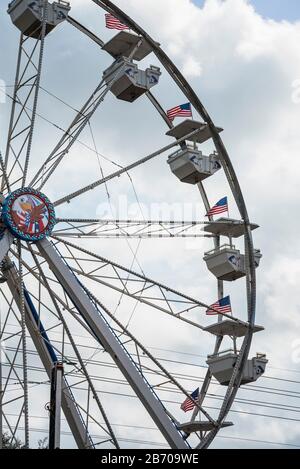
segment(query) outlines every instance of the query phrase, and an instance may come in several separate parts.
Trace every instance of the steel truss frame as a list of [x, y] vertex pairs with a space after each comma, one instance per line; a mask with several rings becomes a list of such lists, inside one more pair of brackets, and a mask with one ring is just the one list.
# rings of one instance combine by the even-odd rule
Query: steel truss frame
[[[24, 187], [25, 185], [32, 144], [36, 118], [44, 53], [46, 26], [47, 3], [45, 1], [43, 5], [42, 24], [41, 31], [38, 40], [32, 41], [21, 33], [20, 39], [16, 70], [15, 83], [12, 103], [12, 107], [3, 169], [8, 177], [2, 178], [2, 182], [1, 191], [7, 190], [10, 191], [17, 187]], [[13, 180], [11, 180], [14, 173]]]

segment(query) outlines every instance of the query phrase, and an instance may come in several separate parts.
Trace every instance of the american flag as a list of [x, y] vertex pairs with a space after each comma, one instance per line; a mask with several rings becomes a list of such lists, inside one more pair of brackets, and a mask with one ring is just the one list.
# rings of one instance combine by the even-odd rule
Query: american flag
[[105, 15], [106, 26], [108, 29], [125, 30], [130, 28], [112, 15], [108, 13], [106, 14]]
[[219, 214], [226, 212], [228, 212], [228, 201], [227, 197], [224, 197], [213, 206], [209, 211], [206, 216], [209, 217], [214, 215]]
[[199, 396], [199, 388], [197, 388], [191, 395], [191, 397], [189, 397], [182, 403], [180, 408], [185, 412], [188, 412], [195, 408], [196, 405], [195, 404], [193, 400], [197, 400]]
[[217, 311], [220, 313], [231, 313], [232, 311], [231, 307], [230, 296], [228, 296], [224, 298], [217, 301], [217, 302], [210, 306], [210, 308], [206, 310], [206, 315], [213, 316], [219, 314], [215, 311]]
[[18, 213], [19, 225], [19, 226], [28, 228], [30, 224], [31, 217], [29, 212], [25, 212], [23, 211]]
[[175, 107], [167, 111], [167, 115], [169, 119], [169, 120], [173, 121], [175, 118], [176, 117], [192, 117], [192, 110], [191, 105], [190, 103], [186, 103]]

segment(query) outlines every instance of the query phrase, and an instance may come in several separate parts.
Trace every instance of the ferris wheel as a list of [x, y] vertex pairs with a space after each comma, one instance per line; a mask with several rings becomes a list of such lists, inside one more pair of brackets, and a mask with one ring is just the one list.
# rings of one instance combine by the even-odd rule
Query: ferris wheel
[[[39, 410], [44, 394], [39, 391], [40, 369], [44, 371], [44, 385], [51, 383], [50, 416], [50, 447], [59, 447], [62, 434], [60, 411], [62, 411], [73, 439], [78, 448], [120, 448], [123, 443], [111, 419], [112, 407], [116, 407], [120, 422], [125, 424], [137, 405], [137, 416], [148, 414], [168, 446], [174, 449], [208, 448], [220, 430], [234, 424], [226, 419], [241, 385], [255, 381], [264, 373], [267, 361], [263, 353], [249, 359], [253, 334], [264, 329], [255, 322], [256, 272], [262, 255], [253, 245], [252, 232], [258, 226], [250, 222], [240, 185], [221, 137], [222, 129], [215, 125], [195, 92], [162, 48], [128, 15], [109, 0], [91, 0], [106, 17], [106, 26], [118, 32], [106, 43], [72, 16], [67, 1], [15, 0], [8, 5], [8, 12], [15, 27], [21, 31], [6, 148], [1, 154], [1, 302], [0, 429], [14, 441], [19, 438], [29, 448], [33, 417]], [[126, 166], [120, 166], [108, 175], [97, 178], [91, 170], [89, 183], [66, 194], [60, 185], [66, 174], [59, 174], [65, 160], [72, 159], [72, 149], [107, 97], [112, 96], [126, 103], [130, 120], [130, 107], [141, 98], [147, 101], [161, 120], [161, 132], [167, 142], [164, 146]], [[51, 122], [51, 118], [40, 114], [39, 109], [48, 36], [54, 36], [62, 23], [66, 23], [99, 47], [100, 53], [110, 57], [112, 64], [104, 70], [97, 86], [65, 127], [47, 156], [40, 149], [38, 160], [34, 151], [38, 120]], [[204, 220], [142, 220], [92, 219], [75, 209], [73, 218], [62, 217], [63, 208], [85, 195], [92, 198], [93, 191], [108, 183], [117, 182], [122, 175], [130, 177], [134, 169], [148, 164], [163, 153], [169, 158], [160, 164], [169, 165], [174, 187], [181, 182], [198, 191], [207, 214]], [[109, 252], [101, 252], [101, 239], [116, 239], [170, 238], [170, 244], [176, 238], [205, 237], [211, 240], [211, 249], [203, 254], [208, 276], [216, 278], [216, 302], [193, 297], [134, 270], [132, 265], [124, 266], [110, 258]], [[159, 329], [159, 318], [175, 323], [177, 329], [199, 334], [199, 343], [213, 344], [211, 349], [205, 350], [207, 366], [204, 377], [195, 380], [196, 391], [186, 386], [174, 367], [170, 370], [125, 318], [115, 313], [110, 301], [114, 294], [120, 297], [154, 317]], [[204, 181], [223, 171], [240, 215], [239, 220], [224, 216], [213, 218], [229, 210], [226, 196], [215, 204], [208, 200]], [[164, 72], [174, 82], [185, 103], [166, 111], [154, 94]], [[231, 310], [229, 290], [233, 282], [240, 282], [246, 314], [235, 316]], [[110, 384], [130, 386], [135, 400], [129, 407], [121, 392], [114, 401]], [[206, 404], [212, 386], [223, 389], [218, 407], [213, 410]], [[152, 53], [161, 66], [140, 67]], [[181, 407], [164, 397], [176, 394], [183, 398]], [[46, 193], [63, 194], [56, 200], [50, 200]], [[233, 239], [243, 240], [243, 249], [234, 246]], [[204, 154], [203, 144], [212, 146], [209, 155]], [[100, 350], [101, 362], [92, 359]], [[198, 115], [196, 119], [191, 112], [192, 108]], [[89, 355], [93, 345], [95, 352]]]

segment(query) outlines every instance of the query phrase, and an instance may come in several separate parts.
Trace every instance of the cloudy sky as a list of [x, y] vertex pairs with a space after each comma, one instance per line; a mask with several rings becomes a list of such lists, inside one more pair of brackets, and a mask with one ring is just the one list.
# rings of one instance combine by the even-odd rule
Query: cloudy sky
[[[238, 175], [252, 220], [262, 227], [254, 235], [256, 246], [261, 249], [264, 257], [258, 272], [258, 301], [257, 322], [265, 326], [267, 330], [254, 338], [253, 352], [266, 352], [270, 361], [267, 377], [259, 383], [266, 387], [289, 390], [294, 397], [287, 402], [295, 407], [295, 412], [261, 408], [257, 413], [280, 416], [276, 418], [240, 414], [232, 415], [236, 425], [228, 432], [231, 436], [299, 445], [298, 398], [300, 350], [300, 305], [298, 291], [300, 245], [298, 240], [299, 168], [298, 158], [300, 147], [300, 8], [298, 0], [194, 0], [119, 0], [115, 3], [123, 8], [156, 38], [191, 83], [216, 123], [224, 128], [223, 139]], [[131, 106], [109, 96], [91, 123], [98, 151], [119, 164], [127, 164], [169, 143], [163, 122], [143, 97]], [[110, 64], [109, 58], [100, 53], [98, 47], [68, 25], [63, 25], [48, 38], [42, 85], [77, 109], [96, 86], [104, 69]], [[195, 188], [181, 184], [171, 175], [164, 155], [133, 172], [132, 176], [142, 211], [137, 205], [130, 181], [125, 177], [108, 185], [112, 209], [115, 215], [128, 217], [120, 205], [125, 196], [130, 208], [130, 216], [140, 217], [157, 214], [157, 207], [167, 202], [166, 218], [172, 217], [174, 208], [180, 206], [178, 217], [203, 219], [205, 212]], [[160, 241], [146, 240], [139, 245], [138, 260], [147, 274], [209, 303], [215, 301], [215, 282], [201, 261], [203, 251], [211, 246], [208, 242]], [[44, 190], [53, 200], [99, 177], [98, 159], [81, 144], [76, 144], [54, 179]], [[13, 81], [18, 37], [5, 12], [5, 2], [1, 2], [0, 13], [1, 40], [6, 45], [0, 49], [0, 78], [10, 94]], [[89, 194], [60, 209], [59, 215], [97, 217], [109, 214], [106, 189], [102, 186], [93, 195]], [[88, 0], [71, 0], [72, 15], [105, 40], [113, 34], [103, 27], [103, 13]], [[33, 153], [33, 172], [61, 134], [55, 128], [38, 121]], [[89, 242], [89, 247], [111, 259], [131, 266], [132, 254], [125, 242], [119, 240], [117, 244], [106, 241]], [[39, 112], [63, 128], [73, 115], [69, 108], [43, 94]], [[153, 90], [165, 110], [186, 100], [164, 72], [159, 86]], [[212, 203], [225, 195], [229, 195], [231, 215], [238, 215], [223, 174], [219, 173], [205, 184]], [[238, 282], [225, 288], [231, 294], [235, 315], [244, 317], [244, 284]], [[0, 149], [4, 152], [10, 102], [0, 104]], [[186, 350], [201, 355], [209, 353], [197, 337], [186, 340]], [[259, 442], [218, 440], [214, 445], [243, 447], [268, 446]], [[185, 347], [182, 334], [177, 331], [169, 342], [169, 348]], [[158, 346], [158, 338], [145, 334], [143, 339], [148, 346]], [[115, 170], [115, 166], [101, 159], [102, 169], [106, 175]], [[81, 137], [81, 142], [94, 146], [88, 129]], [[255, 394], [252, 399], [268, 400], [269, 396]], [[277, 404], [287, 397], [272, 396]], [[140, 333], [138, 321], [133, 327]], [[158, 65], [156, 59], [151, 57], [151, 63]]]

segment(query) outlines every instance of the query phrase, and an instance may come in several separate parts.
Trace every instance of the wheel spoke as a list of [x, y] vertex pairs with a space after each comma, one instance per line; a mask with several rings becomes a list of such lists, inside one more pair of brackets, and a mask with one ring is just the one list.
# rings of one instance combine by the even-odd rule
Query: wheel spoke
[[58, 206], [64, 203], [69, 202], [75, 198], [84, 194], [115, 178], [119, 178], [122, 174], [127, 173], [133, 169], [151, 160], [176, 146], [199, 133], [199, 128], [189, 133], [175, 142], [166, 146], [165, 146], [154, 152], [115, 172], [103, 178], [99, 179], [92, 183], [54, 202], [54, 206]]
[[[5, 185], [8, 190], [8, 183], [12, 186], [20, 181], [23, 188], [25, 186], [33, 140], [40, 87], [43, 60], [46, 29], [46, 2], [44, 2], [43, 7], [41, 30], [39, 38], [31, 44], [25, 36], [21, 35], [19, 49], [14, 92], [5, 158], [5, 168], [8, 178], [2, 178], [2, 192], [4, 191]], [[31, 103], [31, 111], [27, 112], [28, 103]]]
[[80, 23], [75, 19], [69, 15], [68, 14], [67, 22], [80, 31], [88, 37], [98, 45], [102, 48], [103, 44], [104, 46], [104, 41], [103, 41], [97, 36]]
[[23, 370], [23, 376], [24, 398], [24, 416], [25, 438], [25, 448], [29, 449], [29, 406], [28, 383], [28, 364], [27, 349], [26, 326], [25, 308], [24, 285], [23, 275], [22, 256], [22, 248], [21, 241], [18, 241], [19, 272], [19, 282], [20, 302], [21, 322], [22, 344]]
[[108, 91], [108, 88], [102, 80], [95, 90], [75, 117], [70, 125], [58, 143], [47, 158], [32, 180], [29, 186], [38, 186], [40, 191], [60, 163], [67, 154], [82, 132], [96, 110], [103, 101]]
[[140, 374], [136, 365], [128, 352], [120, 340], [115, 334], [105, 316], [97, 307], [96, 303], [92, 301], [86, 290], [66, 264], [58, 252], [49, 241], [44, 239], [38, 243], [38, 248], [42, 254], [47, 260], [49, 266], [88, 325], [94, 332], [100, 344], [104, 347], [111, 357], [118, 365], [122, 373], [131, 385], [133, 390], [139, 397], [145, 408], [164, 436], [172, 448], [179, 448], [184, 449], [188, 447], [181, 434], [167, 415], [161, 402], [151, 387]]
[[[116, 319], [114, 315], [110, 313], [106, 307], [89, 291], [84, 287], [83, 287], [93, 303], [94, 302], [102, 309], [104, 310], [106, 314], [118, 328], [118, 333], [114, 326], [114, 330], [119, 334], [124, 337], [123, 345], [128, 345], [133, 344], [136, 351], [137, 361], [141, 372], [148, 374], [158, 375], [160, 376], [175, 386], [179, 391], [189, 397], [189, 394], [179, 383], [155, 358], [128, 330], [127, 328], [123, 326], [121, 322]], [[209, 421], [213, 422], [213, 420], [202, 407], [197, 405], [198, 409], [207, 417]], [[45, 277], [43, 279], [43, 284], [47, 286], [48, 291], [52, 291]], [[149, 367], [149, 360], [152, 362], [156, 369]], [[158, 389], [160, 386], [158, 383], [155, 387]], [[32, 252], [36, 260], [37, 260], [37, 256]]]
[[92, 381], [89, 375], [86, 367], [82, 358], [69, 329], [59, 306], [55, 298], [52, 294], [51, 288], [41, 267], [37, 256], [29, 246], [29, 249], [36, 265], [41, 278], [45, 286], [49, 293], [52, 302], [66, 333], [69, 340], [72, 346], [83, 373], [88, 383], [90, 389], [101, 413], [102, 417], [106, 423], [107, 429], [103, 428], [111, 438], [114, 443], [116, 448], [119, 449], [119, 445], [115, 435], [109, 421], [106, 413], [97, 393], [96, 392]]
[[[134, 344], [137, 352], [138, 362], [141, 372], [143, 367], [141, 362], [145, 355], [159, 370], [159, 375], [163, 377], [171, 383], [187, 397], [190, 398], [190, 395], [179, 383], [146, 348], [138, 341], [134, 335], [129, 332], [127, 328], [123, 326], [121, 322], [117, 320], [115, 316], [109, 312], [109, 310], [89, 291], [85, 288], [86, 291], [90, 298], [102, 309], [103, 309], [113, 322], [115, 322], [125, 336], [127, 336]], [[215, 423], [212, 417], [203, 409], [199, 403], [195, 401], [195, 404], [198, 409], [210, 422]], [[178, 424], [174, 418], [169, 414], [172, 418], [174, 422]], [[145, 368], [149, 370], [149, 366], [144, 366]]]
[[143, 221], [139, 220], [95, 220], [57, 219], [57, 229], [53, 231], [53, 235], [57, 237], [84, 238], [111, 238], [164, 238], [192, 238], [205, 237], [210, 238], [215, 236], [203, 233], [202, 228], [209, 222], [187, 221], [167, 221], [147, 220]]
[[[68, 356], [64, 356], [64, 335], [66, 334], [75, 356], [78, 360], [78, 354], [80, 355], [59, 307], [53, 294], [45, 275], [40, 268], [39, 262], [37, 265], [37, 273], [34, 274], [37, 283], [43, 287], [44, 291], [53, 303], [54, 310], [40, 300], [39, 303], [43, 310], [47, 311], [54, 315], [57, 323], [53, 326], [45, 330], [39, 317], [32, 320], [32, 312], [29, 306], [28, 300], [24, 303], [28, 321], [27, 326], [42, 362], [49, 377], [53, 366], [52, 361], [59, 359], [52, 356], [62, 354], [61, 361], [68, 363]], [[78, 446], [82, 448], [89, 447], [93, 442], [88, 432], [87, 427], [83, 426], [83, 418], [78, 410], [78, 404], [72, 391], [72, 387], [69, 382], [65, 373], [64, 382], [64, 387], [62, 405], [69, 424], [77, 441]], [[58, 332], [58, 328], [61, 329], [62, 339], [63, 341], [61, 350], [53, 345], [47, 334], [53, 333], [54, 329]], [[79, 355], [80, 363], [80, 372], [84, 378], [84, 381], [89, 383], [89, 385], [93, 386], [86, 368]], [[103, 431], [110, 436], [116, 447], [119, 447], [112, 431], [112, 433], [103, 426]], [[9, 268], [8, 283], [13, 286], [13, 265]], [[99, 396], [95, 396], [95, 400], [100, 406], [102, 418], [106, 415], [98, 397]], [[26, 290], [26, 298], [30, 298], [34, 301], [38, 302], [38, 298]], [[32, 329], [32, 324], [38, 325], [38, 329]], [[22, 264], [25, 268], [29, 268], [23, 260]], [[107, 418], [103, 421], [108, 422]]]
[[[102, 79], [99, 85], [74, 119], [66, 132], [37, 173], [31, 182], [30, 186], [38, 186], [39, 190], [41, 190], [64, 158], [69, 152], [72, 146], [76, 141], [86, 126], [90, 121], [95, 112], [103, 102], [105, 98], [115, 83], [125, 70], [127, 64], [124, 64], [112, 78], [108, 82]], [[139, 42], [130, 55], [133, 56], [141, 43]]]
[[[198, 322], [192, 321], [184, 316], [192, 311], [194, 316], [198, 313], [200, 318], [203, 317], [203, 308], [207, 309], [211, 309], [217, 313], [218, 311], [213, 308], [206, 303], [195, 299], [178, 291], [135, 272], [70, 242], [66, 240], [58, 240], [62, 243], [56, 246], [64, 247], [64, 245], [84, 255], [84, 256], [63, 254], [67, 262], [75, 260], [77, 264], [77, 267], [69, 266], [77, 275], [82, 276], [113, 289], [170, 315], [201, 329], [206, 329]], [[221, 315], [241, 324], [245, 324], [244, 322], [232, 315], [221, 313]], [[126, 286], [125, 281], [124, 273], [129, 274], [126, 278]], [[90, 272], [89, 264], [94, 263]], [[53, 239], [58, 239], [53, 236]], [[78, 262], [80, 263], [78, 269]]]

